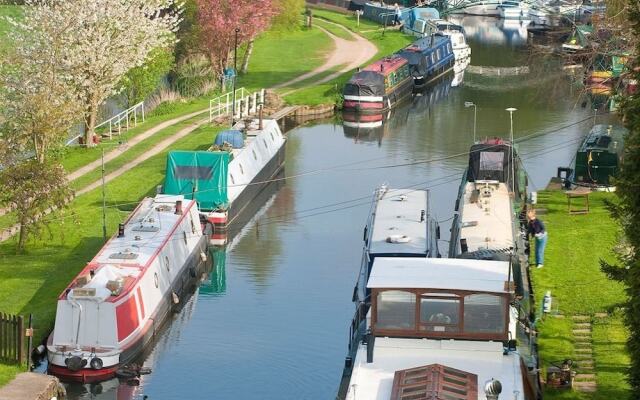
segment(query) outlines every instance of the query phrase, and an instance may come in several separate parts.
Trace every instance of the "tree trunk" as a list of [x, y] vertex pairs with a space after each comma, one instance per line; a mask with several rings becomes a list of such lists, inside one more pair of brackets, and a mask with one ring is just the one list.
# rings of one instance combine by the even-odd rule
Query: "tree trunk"
[[241, 69], [241, 71], [243, 74], [247, 73], [249, 61], [250, 57], [252, 53], [254, 44], [254, 40], [253, 39], [248, 42], [247, 48], [245, 52]]
[[85, 145], [88, 147], [93, 147], [94, 145], [95, 127], [97, 123], [97, 116], [98, 108], [95, 104], [91, 104], [89, 110], [88, 116], [85, 123]]
[[27, 229], [26, 224], [24, 221], [20, 223], [19, 233], [19, 237], [17, 247], [17, 252], [18, 254], [23, 252], [26, 244], [27, 234]]

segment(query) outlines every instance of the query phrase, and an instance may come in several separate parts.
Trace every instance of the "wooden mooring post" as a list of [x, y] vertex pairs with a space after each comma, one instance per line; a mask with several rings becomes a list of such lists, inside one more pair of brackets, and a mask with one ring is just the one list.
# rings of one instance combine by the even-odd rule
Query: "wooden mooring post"
[[0, 313], [0, 361], [13, 364], [22, 364], [25, 360], [25, 332], [24, 317], [5, 313]]

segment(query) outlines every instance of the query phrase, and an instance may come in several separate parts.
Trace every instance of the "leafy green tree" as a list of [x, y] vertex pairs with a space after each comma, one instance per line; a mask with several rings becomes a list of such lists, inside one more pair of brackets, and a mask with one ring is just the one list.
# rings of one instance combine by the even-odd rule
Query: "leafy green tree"
[[[640, 94], [637, 93], [624, 97], [620, 110], [625, 126], [630, 130], [625, 140], [625, 153], [621, 169], [615, 180], [616, 187], [617, 201], [610, 204], [611, 213], [621, 225], [623, 235], [616, 250], [618, 261], [617, 266], [601, 261], [602, 269], [610, 278], [624, 283], [628, 297], [624, 309], [625, 323], [629, 331], [629, 337], [627, 343], [631, 358], [631, 365], [628, 371], [633, 398], [640, 398], [640, 173], [640, 106]], [[636, 0], [627, 0], [627, 18], [636, 38], [640, 36], [640, 3]], [[629, 68], [630, 72], [626, 78], [640, 80], [640, 45], [636, 43], [635, 48], [635, 58]]]
[[276, 0], [276, 4], [278, 9], [278, 13], [273, 20], [273, 26], [282, 30], [291, 30], [298, 29], [301, 25], [301, 19], [305, 6], [305, 0]]
[[196, 0], [186, 0], [183, 4], [182, 20], [180, 22], [178, 31], [175, 33], [178, 40], [175, 50], [175, 57], [176, 63], [179, 63], [185, 59], [201, 52], [199, 37], [201, 29], [198, 23], [198, 6]]
[[155, 91], [162, 79], [167, 75], [174, 65], [174, 55], [167, 49], [155, 49], [152, 53], [149, 59], [142, 66], [136, 67], [128, 71], [122, 82], [124, 88], [123, 92], [127, 100], [128, 105], [131, 106], [142, 101]]

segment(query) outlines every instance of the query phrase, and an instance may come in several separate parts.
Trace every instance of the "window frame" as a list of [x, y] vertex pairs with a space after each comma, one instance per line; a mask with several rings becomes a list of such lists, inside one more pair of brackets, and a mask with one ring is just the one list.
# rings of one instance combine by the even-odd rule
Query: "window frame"
[[[418, 289], [410, 288], [390, 288], [373, 288], [371, 293], [372, 305], [371, 322], [372, 332], [377, 336], [426, 338], [443, 339], [452, 338], [471, 339], [505, 341], [509, 339], [509, 307], [510, 293], [502, 293], [483, 291], [457, 290], [450, 290], [430, 288], [422, 288]], [[464, 329], [464, 297], [473, 294], [487, 294], [495, 296], [502, 297], [505, 305], [503, 310], [504, 314], [504, 328], [502, 332], [487, 333], [467, 332]], [[414, 294], [416, 300], [414, 321], [415, 325], [413, 329], [382, 329], [377, 327], [378, 294], [386, 291], [402, 291]], [[429, 325], [423, 325], [420, 318], [421, 314], [421, 299], [430, 298], [455, 299], [459, 300], [458, 332], [452, 332], [443, 331], [441, 332], [421, 330], [420, 327]], [[437, 296], [440, 292], [444, 296]], [[448, 295], [455, 295], [458, 297], [446, 296]], [[445, 324], [439, 324], [438, 326], [447, 325]]]

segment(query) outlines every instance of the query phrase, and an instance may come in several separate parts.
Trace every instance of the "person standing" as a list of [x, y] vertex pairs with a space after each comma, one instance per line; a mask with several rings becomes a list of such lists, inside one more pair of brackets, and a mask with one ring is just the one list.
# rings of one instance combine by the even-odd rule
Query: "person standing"
[[536, 264], [537, 268], [542, 268], [544, 263], [544, 254], [547, 241], [548, 237], [547, 232], [543, 223], [537, 218], [535, 209], [532, 209], [527, 212], [527, 216], [528, 222], [527, 229], [528, 235], [535, 237], [535, 256]]
[[402, 18], [402, 13], [398, 4], [396, 2], [394, 5], [395, 10], [395, 14], [394, 25], [396, 25], [401, 24]]

